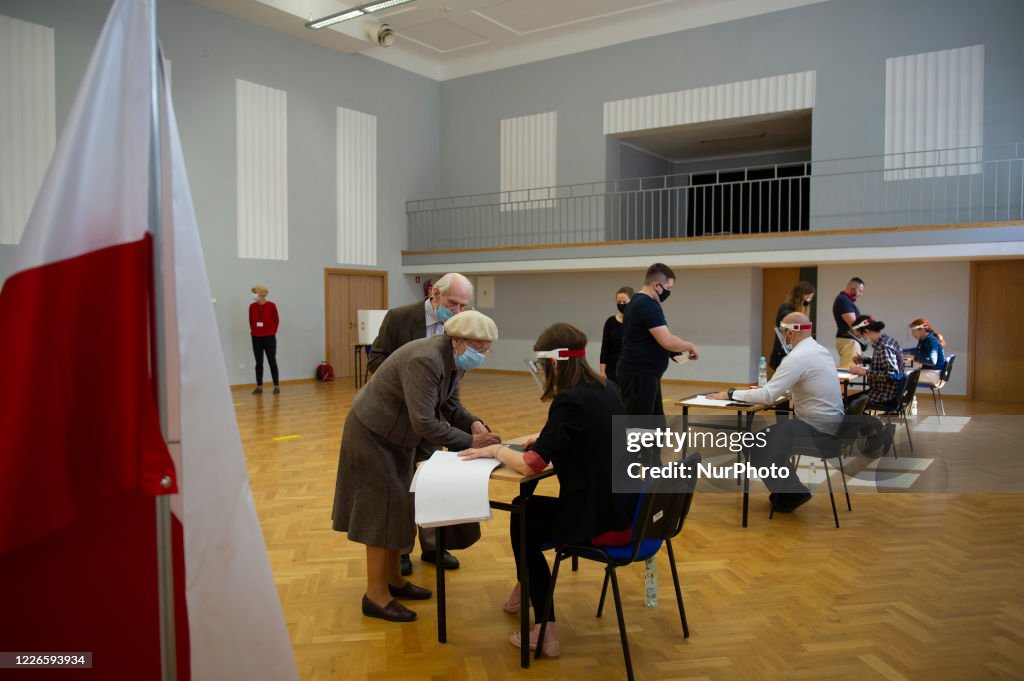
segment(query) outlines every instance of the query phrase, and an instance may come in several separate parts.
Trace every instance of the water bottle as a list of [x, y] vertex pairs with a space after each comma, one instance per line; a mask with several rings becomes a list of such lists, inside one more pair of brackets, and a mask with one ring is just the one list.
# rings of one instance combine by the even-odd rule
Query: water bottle
[[657, 568], [653, 556], [646, 560], [645, 567], [645, 605], [649, 607], [657, 606], [657, 598], [658, 594], [657, 581]]
[[917, 399], [916, 395], [915, 395], [910, 406], [910, 415], [915, 416], [918, 414], [918, 408]]
[[808, 487], [811, 493], [814, 494], [816, 490], [816, 459], [811, 458], [809, 466], [809, 482]]
[[758, 371], [758, 387], [763, 387], [767, 382], [767, 368], [765, 356], [761, 356], [759, 360]]

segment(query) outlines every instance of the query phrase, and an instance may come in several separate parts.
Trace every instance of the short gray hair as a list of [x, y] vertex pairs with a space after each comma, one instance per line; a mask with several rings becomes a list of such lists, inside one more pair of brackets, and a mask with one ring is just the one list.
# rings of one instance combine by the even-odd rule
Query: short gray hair
[[469, 291], [471, 300], [474, 295], [474, 289], [472, 284], [467, 277], [458, 273], [448, 273], [439, 278], [434, 285], [442, 295], [446, 294], [452, 283], [456, 281], [461, 282]]

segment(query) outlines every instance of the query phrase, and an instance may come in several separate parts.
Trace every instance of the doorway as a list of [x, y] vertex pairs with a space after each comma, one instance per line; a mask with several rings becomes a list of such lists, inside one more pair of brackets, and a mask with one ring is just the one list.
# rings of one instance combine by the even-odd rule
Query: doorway
[[[801, 281], [806, 281], [817, 287], [817, 267], [786, 267], [784, 268], [763, 268], [762, 273], [762, 328], [761, 353], [766, 359], [770, 358], [776, 337], [774, 331], [776, 314], [780, 305], [786, 301], [790, 292], [795, 285]], [[810, 310], [811, 323], [816, 325], [816, 316], [817, 294]], [[774, 372], [769, 368], [769, 376]]]
[[1024, 318], [1012, 311], [1010, 302], [1014, 292], [1024, 291], [1024, 260], [972, 261], [971, 278], [968, 359], [969, 374], [968, 393], [971, 398], [979, 400], [1021, 402], [1020, 383], [1024, 373], [1024, 358], [1020, 351], [1020, 339], [1024, 333]]
[[354, 377], [354, 350], [358, 340], [357, 311], [361, 309], [387, 309], [387, 271], [354, 270], [325, 268], [325, 360], [332, 364], [336, 378]]

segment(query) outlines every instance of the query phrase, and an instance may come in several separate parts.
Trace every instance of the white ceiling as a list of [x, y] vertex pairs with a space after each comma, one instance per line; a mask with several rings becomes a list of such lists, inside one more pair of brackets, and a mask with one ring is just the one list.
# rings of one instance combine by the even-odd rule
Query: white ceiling
[[358, 18], [315, 31], [304, 28], [305, 22], [363, 4], [365, 0], [193, 0], [198, 3], [278, 31], [344, 53], [360, 53], [437, 80], [450, 79], [711, 24], [827, 1], [823, 0], [418, 0], [374, 15], [377, 20], [390, 24], [398, 36], [391, 48], [378, 47], [364, 36], [365, 24], [375, 19]]

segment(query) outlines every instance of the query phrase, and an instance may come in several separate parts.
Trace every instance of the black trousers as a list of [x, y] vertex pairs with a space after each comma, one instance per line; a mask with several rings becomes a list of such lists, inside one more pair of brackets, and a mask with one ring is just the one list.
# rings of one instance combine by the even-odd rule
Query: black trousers
[[660, 376], [635, 373], [619, 367], [617, 375], [618, 385], [627, 415], [644, 416], [665, 416], [660, 381]]
[[775, 465], [779, 468], [789, 468], [789, 478], [781, 479], [771, 477], [764, 479], [764, 483], [774, 493], [807, 493], [807, 489], [798, 479], [790, 458], [796, 449], [807, 451], [812, 449], [825, 452], [838, 451], [839, 441], [836, 437], [822, 433], [804, 421], [795, 418], [776, 424], [766, 430], [765, 447], [754, 447], [751, 454], [751, 464], [756, 467]]
[[279, 385], [279, 372], [276, 360], [276, 335], [269, 336], [252, 336], [252, 343], [255, 360], [256, 384], [261, 387], [263, 380], [263, 355], [266, 354], [267, 359], [270, 369], [273, 382], [275, 386]]
[[[510, 537], [518, 573], [522, 561], [525, 560], [530, 582], [530, 591], [528, 595], [534, 609], [534, 622], [541, 622], [551, 580], [550, 568], [541, 548], [544, 544], [552, 541], [550, 526], [557, 512], [558, 500], [552, 497], [540, 496], [531, 496], [527, 505], [526, 520], [526, 555], [521, 557], [519, 544], [520, 514], [511, 514]], [[549, 621], [555, 621], [553, 602]], [[512, 503], [521, 504], [521, 497], [517, 497]], [[521, 607], [529, 607], [524, 600]]]

